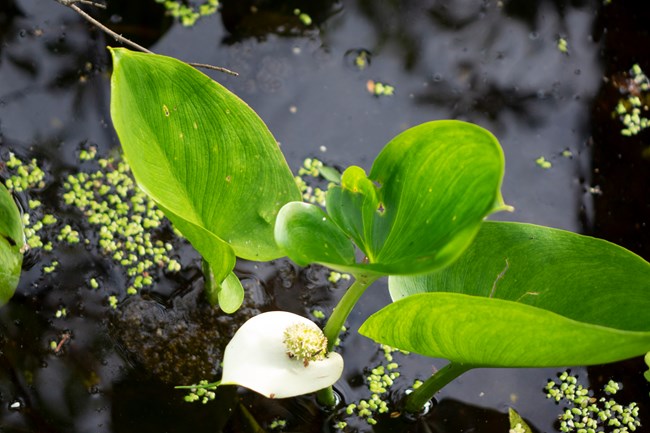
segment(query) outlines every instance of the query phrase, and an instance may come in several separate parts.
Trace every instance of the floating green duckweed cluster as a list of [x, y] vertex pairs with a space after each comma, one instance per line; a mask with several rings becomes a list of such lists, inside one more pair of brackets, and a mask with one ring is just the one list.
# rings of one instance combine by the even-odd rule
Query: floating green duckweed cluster
[[184, 27], [192, 27], [200, 18], [210, 16], [217, 12], [219, 4], [218, 0], [208, 0], [199, 5], [198, 8], [187, 5], [180, 1], [172, 0], [154, 0], [158, 3], [161, 4], [165, 7], [167, 14], [179, 20]]
[[[577, 377], [571, 375], [567, 372], [563, 372], [559, 377], [559, 381], [549, 381], [546, 387], [547, 398], [560, 402], [564, 401], [572, 407], [566, 408], [563, 414], [559, 415], [560, 423], [560, 431], [567, 433], [625, 433], [634, 432], [640, 426], [638, 406], [634, 403], [624, 406], [618, 403], [612, 398], [603, 397], [596, 399], [588, 389], [577, 383]], [[610, 395], [616, 394], [622, 387], [619, 383], [611, 380], [603, 387], [603, 391]]]
[[340, 174], [336, 169], [324, 165], [320, 160], [313, 158], [308, 158], [303, 161], [303, 166], [299, 169], [298, 174], [295, 178], [296, 183], [301, 192], [304, 201], [325, 207], [326, 203], [326, 195], [327, 189], [324, 190], [318, 187], [312, 187], [312, 180], [322, 178], [329, 181], [327, 188], [340, 181]]
[[620, 99], [615, 109], [615, 115], [618, 116], [625, 127], [621, 130], [621, 134], [625, 136], [632, 136], [637, 134], [650, 126], [650, 120], [641, 114], [649, 112], [648, 102], [650, 99], [650, 81], [638, 64], [634, 64], [629, 72], [630, 80], [625, 91], [628, 94], [626, 98]]
[[285, 420], [277, 418], [270, 423], [269, 428], [271, 430], [281, 430], [285, 428], [287, 424], [286, 420]]
[[390, 389], [394, 382], [400, 375], [398, 370], [399, 366], [394, 360], [393, 353], [398, 350], [386, 345], [381, 345], [386, 363], [381, 363], [370, 370], [370, 374], [366, 377], [366, 381], [370, 395], [370, 399], [363, 399], [356, 403], [349, 404], [345, 409], [345, 414], [350, 416], [355, 414], [371, 425], [377, 424], [376, 415], [381, 414], [388, 413], [390, 409], [386, 398]]
[[562, 37], [559, 37], [557, 41], [557, 48], [560, 52], [564, 54], [568, 54], [568, 44], [566, 39]]
[[216, 396], [215, 391], [220, 383], [210, 383], [206, 380], [201, 380], [196, 386], [192, 386], [189, 393], [184, 397], [184, 401], [191, 403], [197, 401], [201, 401], [202, 404], [205, 404], [209, 401], [214, 400]]
[[370, 55], [368, 51], [364, 50], [360, 50], [354, 60], [354, 63], [357, 68], [357, 69], [362, 70], [366, 69], [369, 66], [370, 62]]
[[384, 83], [372, 80], [367, 80], [367, 90], [375, 96], [393, 96], [395, 91], [394, 86]]
[[299, 9], [295, 8], [297, 9], [294, 9], [294, 15], [296, 15], [305, 26], [309, 26], [313, 23], [311, 16], [303, 12]]
[[[98, 227], [99, 243], [102, 252], [124, 268], [128, 276], [132, 278], [127, 294], [135, 294], [139, 289], [154, 284], [150, 272], [155, 269], [164, 267], [169, 271], [180, 271], [180, 264], [168, 255], [173, 250], [172, 244], [153, 239], [152, 230], [160, 227], [164, 219], [164, 213], [156, 208], [155, 204], [144, 192], [137, 188], [130, 174], [130, 170], [126, 162], [109, 159], [98, 159], [100, 170], [90, 173], [81, 172], [74, 175], [69, 175], [64, 184], [65, 191], [63, 198], [66, 204], [71, 205], [83, 212], [89, 224]], [[58, 240], [66, 239], [70, 242], [79, 242], [79, 235], [68, 226], [62, 229]]]
[[335, 284], [339, 282], [340, 280], [344, 280], [348, 281], [352, 278], [349, 274], [336, 272], [337, 271], [331, 271], [328, 277], [328, 281]]
[[7, 189], [13, 192], [22, 192], [30, 189], [39, 188], [43, 188], [45, 185], [45, 173], [38, 165], [36, 159], [32, 159], [29, 163], [25, 164], [12, 153], [9, 153], [9, 158], [4, 165], [9, 169], [11, 174], [5, 182]]
[[552, 167], [552, 163], [550, 161], [546, 160], [544, 156], [541, 156], [535, 161], [538, 166], [544, 169], [549, 169]]
[[[39, 166], [35, 158], [26, 163], [22, 161], [10, 152], [8, 155], [8, 159], [5, 165], [8, 173], [8, 177], [5, 181], [5, 185], [10, 192], [17, 193], [23, 192], [28, 193], [34, 190], [44, 188], [46, 184], [45, 179], [45, 173]], [[41, 201], [34, 199], [28, 199], [28, 207], [22, 215], [26, 244], [28, 249], [42, 249], [46, 251], [52, 251], [53, 245], [51, 241], [44, 242], [42, 236], [42, 232], [45, 227], [55, 224], [57, 220], [52, 214], [42, 214], [42, 205]], [[49, 265], [43, 265], [43, 273], [50, 273], [54, 271], [59, 263], [55, 261]], [[42, 215], [41, 219], [38, 215]], [[68, 240], [66, 236], [64, 240]]]

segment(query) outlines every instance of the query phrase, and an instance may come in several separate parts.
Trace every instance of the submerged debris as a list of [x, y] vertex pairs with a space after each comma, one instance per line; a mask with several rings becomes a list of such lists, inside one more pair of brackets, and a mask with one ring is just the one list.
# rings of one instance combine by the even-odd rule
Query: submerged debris
[[[128, 357], [156, 378], [170, 384], [197, 383], [202, 379], [215, 377], [219, 371], [224, 348], [241, 325], [250, 318], [260, 313], [247, 295], [243, 306], [234, 314], [226, 315], [221, 310], [211, 307], [204, 298], [201, 286], [198, 286], [185, 295], [174, 298], [170, 305], [164, 305], [155, 300], [138, 296], [129, 298], [124, 302], [112, 317], [109, 328], [112, 336], [117, 340]], [[200, 395], [201, 399], [208, 395]]]

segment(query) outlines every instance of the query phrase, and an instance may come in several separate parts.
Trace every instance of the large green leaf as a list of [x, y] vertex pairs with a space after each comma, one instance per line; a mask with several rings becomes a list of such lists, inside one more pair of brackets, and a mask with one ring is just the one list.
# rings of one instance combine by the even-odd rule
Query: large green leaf
[[0, 306], [4, 305], [13, 295], [18, 284], [21, 270], [23, 256], [21, 249], [24, 244], [24, 234], [22, 221], [20, 213], [10, 193], [2, 183], [0, 183]]
[[209, 260], [216, 278], [221, 281], [229, 275], [236, 255], [251, 260], [270, 260], [284, 255], [274, 241], [273, 226], [279, 209], [289, 201], [300, 200], [300, 194], [276, 141], [258, 115], [235, 95], [202, 73], [184, 63], [169, 57], [134, 52], [119, 48], [111, 49], [114, 65], [112, 84], [111, 115], [126, 157], [138, 183], [166, 212], [195, 247]]
[[504, 367], [537, 367], [598, 364], [616, 361], [645, 353], [650, 347], [650, 264], [629, 251], [608, 242], [551, 228], [515, 223], [485, 222], [474, 242], [454, 264], [436, 273], [412, 277], [391, 277], [389, 284], [392, 297], [398, 300], [370, 317], [359, 332], [377, 341], [406, 350], [470, 365]]
[[[353, 266], [359, 272], [398, 275], [424, 273], [445, 266], [455, 260], [472, 241], [486, 215], [506, 208], [499, 193], [504, 170], [504, 160], [501, 148], [494, 136], [481, 127], [463, 122], [450, 120], [429, 122], [412, 128], [400, 134], [388, 143], [375, 161], [369, 176], [360, 167], [352, 166], [343, 173], [340, 186], [331, 187], [327, 195], [327, 210], [331, 219], [345, 235], [352, 239], [368, 259]], [[281, 220], [275, 234], [282, 233], [282, 242], [278, 241], [292, 259], [304, 262], [319, 262], [341, 270], [349, 270], [350, 264], [346, 262], [325, 262], [316, 249], [311, 256], [302, 245], [306, 243], [317, 244], [320, 234], [310, 229], [296, 230], [298, 218], [294, 218], [293, 233], [282, 226]]]

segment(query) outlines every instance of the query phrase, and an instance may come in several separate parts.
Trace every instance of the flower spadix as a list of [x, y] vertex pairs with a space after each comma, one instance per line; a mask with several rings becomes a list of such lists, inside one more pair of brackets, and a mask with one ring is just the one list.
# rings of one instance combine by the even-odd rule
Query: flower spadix
[[314, 392], [332, 385], [340, 378], [343, 368], [343, 359], [338, 353], [326, 352], [327, 341], [321, 330], [314, 322], [293, 313], [277, 311], [261, 314], [249, 319], [236, 333], [225, 349], [221, 385], [231, 384], [245, 387], [271, 398], [285, 398]]

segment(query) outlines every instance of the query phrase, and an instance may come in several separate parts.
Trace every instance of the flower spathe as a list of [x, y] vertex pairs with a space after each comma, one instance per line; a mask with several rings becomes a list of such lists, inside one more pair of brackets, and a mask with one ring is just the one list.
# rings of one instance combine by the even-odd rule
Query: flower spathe
[[239, 385], [250, 389], [270, 398], [286, 398], [314, 392], [332, 385], [339, 379], [343, 370], [343, 358], [337, 353], [331, 352], [326, 355], [317, 350], [310, 354], [297, 356], [288, 349], [287, 344], [292, 344], [292, 330], [301, 330], [295, 338], [300, 339], [303, 335], [311, 341], [323, 335], [319, 327], [313, 322], [301, 316], [289, 312], [275, 311], [260, 314], [248, 320], [235, 334], [225, 349], [221, 385]]

